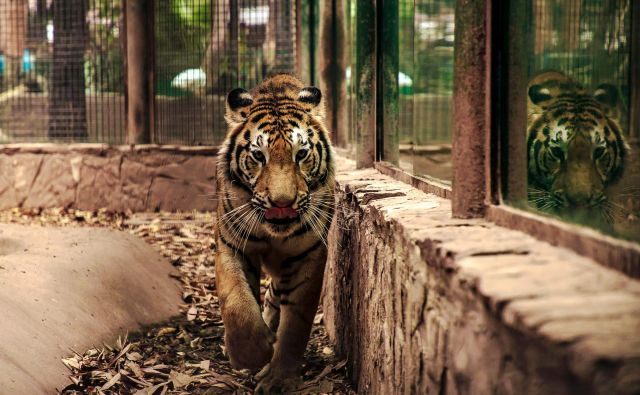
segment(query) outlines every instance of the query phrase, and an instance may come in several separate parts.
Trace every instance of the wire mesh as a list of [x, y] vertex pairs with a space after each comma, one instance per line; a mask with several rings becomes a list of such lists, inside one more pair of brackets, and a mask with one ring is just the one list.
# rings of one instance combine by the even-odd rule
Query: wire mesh
[[268, 75], [284, 72], [293, 74], [296, 70], [296, 46], [295, 35], [296, 9], [294, 0], [161, 0], [156, 3], [156, 119], [155, 130], [157, 143], [211, 144], [222, 141], [226, 132], [224, 117], [225, 94], [235, 87], [252, 88]]
[[[125, 59], [123, 50], [125, 38], [123, 0], [0, 0], [0, 143], [30, 141], [126, 143], [125, 74]], [[297, 0], [156, 0], [155, 5], [155, 112], [153, 143], [216, 144], [224, 138], [226, 128], [224, 122], [224, 102], [226, 93], [234, 87], [252, 88], [268, 75], [282, 72], [293, 73], [297, 71], [296, 24]]]
[[41, 141], [124, 142], [124, 103], [123, 60], [120, 40], [121, 2], [110, 0], [91, 0], [87, 1], [69, 0], [0, 0], [0, 142]]

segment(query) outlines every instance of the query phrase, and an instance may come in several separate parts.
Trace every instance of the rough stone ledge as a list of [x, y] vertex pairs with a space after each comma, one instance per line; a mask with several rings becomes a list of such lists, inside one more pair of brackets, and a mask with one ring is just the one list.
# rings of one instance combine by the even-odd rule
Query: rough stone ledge
[[521, 232], [505, 229], [483, 220], [451, 219], [450, 201], [426, 194], [371, 169], [339, 173], [337, 179], [339, 204], [330, 238], [330, 253], [325, 282], [324, 308], [328, 332], [336, 342], [338, 351], [347, 356], [359, 392], [373, 393], [515, 394], [640, 394], [640, 283], [570, 251], [541, 242]]
[[104, 208], [114, 211], [168, 211], [215, 210], [216, 202], [213, 196], [215, 191], [216, 147], [193, 147], [156, 145], [112, 146], [101, 144], [11, 144], [0, 146], [0, 209], [15, 207], [31, 208], [70, 207], [88, 210]]

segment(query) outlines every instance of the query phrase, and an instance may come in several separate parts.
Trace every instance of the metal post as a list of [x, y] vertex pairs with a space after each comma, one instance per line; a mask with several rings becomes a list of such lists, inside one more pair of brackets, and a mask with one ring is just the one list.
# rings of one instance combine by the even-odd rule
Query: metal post
[[629, 83], [630, 89], [630, 106], [629, 110], [630, 118], [628, 138], [633, 142], [640, 143], [640, 2], [636, 1], [631, 1], [631, 38], [630, 40], [631, 46], [629, 74], [630, 79]]
[[153, 142], [155, 83], [155, 67], [154, 4], [153, 0], [126, 0], [126, 18], [127, 94], [127, 140], [129, 144], [145, 144]]
[[502, 21], [502, 25], [507, 29], [505, 33], [499, 35], [505, 39], [503, 45], [504, 49], [502, 78], [506, 89], [503, 114], [499, 115], [503, 121], [500, 133], [503, 137], [507, 137], [506, 143], [502, 140], [503, 148], [501, 155], [503, 178], [503, 196], [508, 200], [509, 204], [525, 208], [527, 204], [527, 190], [528, 186], [527, 169], [526, 129], [527, 125], [527, 103], [528, 65], [530, 42], [530, 37], [525, 28], [529, 22], [527, 2], [522, 0], [508, 2], [507, 9], [508, 21]]
[[375, 159], [376, 123], [376, 77], [377, 73], [376, 50], [376, 0], [357, 0], [356, 53], [356, 71], [354, 77], [356, 88], [356, 161], [357, 168], [372, 167]]
[[485, 161], [486, 161], [485, 133], [490, 133], [486, 115], [489, 110], [486, 97], [490, 90], [486, 76], [489, 60], [486, 36], [488, 28], [486, 8], [488, 0], [457, 0], [456, 5], [455, 29], [453, 145], [452, 151], [453, 173], [452, 213], [454, 217], [466, 218], [483, 216], [485, 208], [485, 194], [487, 189]]
[[332, 142], [339, 146], [346, 146], [346, 110], [345, 106], [346, 98], [345, 71], [344, 26], [344, 0], [328, 0], [323, 3], [321, 22], [320, 43], [322, 56], [320, 56], [320, 85], [325, 99], [327, 114], [326, 123], [331, 132]]

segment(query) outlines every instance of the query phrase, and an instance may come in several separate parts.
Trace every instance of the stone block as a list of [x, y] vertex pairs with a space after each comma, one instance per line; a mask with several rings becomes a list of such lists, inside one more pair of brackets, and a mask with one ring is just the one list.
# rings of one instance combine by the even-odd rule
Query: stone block
[[211, 183], [215, 183], [216, 169], [216, 156], [199, 156], [197, 157], [189, 157], [186, 161], [179, 163], [174, 163], [157, 168], [157, 175], [162, 177], [193, 182], [193, 181], [197, 182], [210, 181]]
[[[77, 182], [77, 171], [81, 157], [76, 155], [56, 154], [42, 156], [42, 162], [26, 198], [22, 204], [23, 207], [28, 208], [55, 207], [71, 207], [75, 202]], [[28, 183], [28, 176], [23, 182]]]
[[40, 171], [43, 159], [42, 156], [28, 153], [21, 155], [0, 155], [0, 208], [8, 208], [20, 206], [26, 199], [30, 192], [36, 177]]
[[207, 211], [215, 209], [215, 202], [213, 196], [214, 189], [212, 184], [196, 182], [190, 182], [185, 180], [160, 177], [155, 177], [150, 187], [148, 200], [146, 205], [146, 209], [152, 211], [162, 210], [163, 211], [170, 210], [184, 211], [197, 210]]
[[93, 210], [97, 208], [105, 208], [112, 211], [123, 211], [127, 209], [123, 205], [120, 168], [122, 157], [118, 155], [111, 155], [107, 156], [87, 156], [83, 157], [78, 186], [76, 207], [83, 210]]
[[128, 156], [124, 156], [121, 168], [121, 174], [122, 206], [129, 209], [134, 212], [139, 211], [145, 211], [147, 207], [149, 192], [152, 183], [155, 176], [155, 171], [151, 168], [138, 162], [130, 160]]

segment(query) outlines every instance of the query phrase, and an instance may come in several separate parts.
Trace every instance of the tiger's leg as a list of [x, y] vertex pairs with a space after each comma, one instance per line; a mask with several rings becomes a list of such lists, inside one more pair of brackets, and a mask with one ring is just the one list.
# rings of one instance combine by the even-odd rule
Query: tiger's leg
[[288, 384], [294, 383], [299, 377], [299, 372], [315, 315], [317, 310], [321, 290], [327, 251], [325, 245], [320, 245], [306, 257], [299, 261], [292, 264], [293, 273], [289, 272], [290, 276], [275, 278], [274, 288], [275, 292], [280, 298], [280, 321], [277, 332], [277, 340], [274, 346], [274, 354], [269, 364], [257, 376], [259, 382], [257, 390], [263, 393], [271, 393], [287, 389]]
[[225, 329], [225, 347], [231, 363], [234, 368], [258, 369], [265, 365], [272, 357], [275, 338], [274, 334], [267, 326], [263, 320], [258, 302], [259, 294], [259, 273], [247, 258], [222, 240], [218, 245], [218, 250], [216, 266], [216, 283], [223, 321]]
[[280, 317], [280, 296], [276, 294], [274, 285], [276, 281], [272, 279], [265, 293], [265, 298], [263, 307], [263, 311], [262, 315], [265, 322], [270, 329], [276, 334], [279, 323]]

